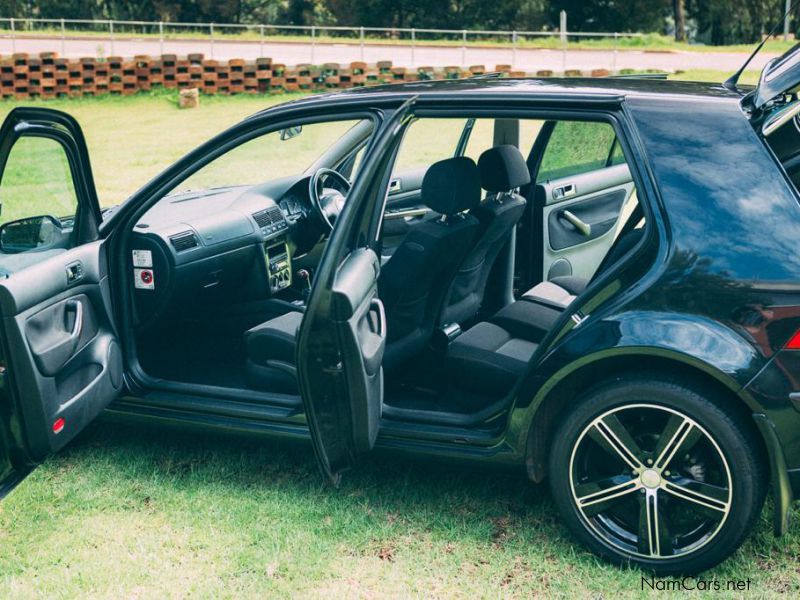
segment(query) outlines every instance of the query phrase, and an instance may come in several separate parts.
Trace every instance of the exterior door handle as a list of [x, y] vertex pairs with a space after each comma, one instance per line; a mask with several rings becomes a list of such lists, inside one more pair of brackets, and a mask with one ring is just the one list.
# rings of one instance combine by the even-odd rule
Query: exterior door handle
[[569, 210], [564, 210], [559, 213], [559, 217], [564, 219], [570, 223], [576, 230], [586, 237], [591, 237], [591, 225], [585, 222]]

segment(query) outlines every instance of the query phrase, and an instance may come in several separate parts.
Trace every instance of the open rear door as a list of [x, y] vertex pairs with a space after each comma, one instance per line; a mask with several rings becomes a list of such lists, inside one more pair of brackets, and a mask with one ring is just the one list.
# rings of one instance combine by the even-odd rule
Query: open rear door
[[359, 455], [371, 450], [377, 437], [383, 401], [383, 374], [381, 365], [386, 341], [386, 320], [377, 285], [380, 268], [379, 233], [388, 186], [388, 168], [398, 139], [409, 116], [413, 102], [412, 98], [402, 106], [385, 122], [336, 223], [319, 267], [306, 311], [298, 333], [298, 377], [314, 448], [322, 471], [328, 480], [337, 485], [341, 471], [352, 466]]
[[122, 389], [123, 361], [111, 318], [104, 242], [97, 239], [100, 212], [83, 135], [74, 119], [53, 109], [13, 109], [0, 129], [0, 316], [0, 474], [0, 498], [7, 493], [41, 461], [73, 439]]

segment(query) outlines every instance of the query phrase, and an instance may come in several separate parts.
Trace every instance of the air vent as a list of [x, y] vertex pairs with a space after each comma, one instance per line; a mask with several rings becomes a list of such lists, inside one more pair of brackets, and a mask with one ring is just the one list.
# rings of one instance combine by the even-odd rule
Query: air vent
[[260, 211], [252, 215], [257, 224], [260, 228], [268, 227], [272, 224], [285, 220], [279, 207], [274, 207]]
[[184, 251], [198, 246], [198, 241], [194, 232], [190, 231], [186, 231], [169, 237], [171, 243], [177, 252]]

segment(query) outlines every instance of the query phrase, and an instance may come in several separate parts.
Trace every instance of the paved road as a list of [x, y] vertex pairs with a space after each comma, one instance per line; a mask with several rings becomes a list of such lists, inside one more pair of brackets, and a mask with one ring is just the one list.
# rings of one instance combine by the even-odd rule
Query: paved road
[[[274, 61], [287, 64], [336, 62], [392, 60], [396, 66], [409, 66], [483, 65], [491, 69], [497, 64], [513, 64], [516, 69], [528, 71], [573, 69], [588, 70], [601, 68], [612, 69], [659, 69], [670, 70], [700, 68], [735, 71], [747, 57], [745, 53], [711, 52], [651, 52], [627, 50], [615, 53], [609, 50], [568, 50], [519, 49], [515, 53], [511, 48], [417, 46], [413, 49], [406, 45], [315, 44], [272, 42], [215, 41], [213, 44], [205, 40], [165, 40], [163, 46], [157, 39], [139, 38], [115, 39], [113, 43], [106, 39], [17, 38], [13, 41], [3, 36], [0, 40], [0, 54], [5, 55], [15, 52], [56, 51], [67, 57], [95, 56], [100, 52], [107, 56], [112, 55], [132, 56], [138, 54], [156, 55], [162, 53], [184, 54], [198, 52], [217, 59], [271, 57]], [[752, 68], [760, 68], [772, 55], [765, 53], [755, 58]]]

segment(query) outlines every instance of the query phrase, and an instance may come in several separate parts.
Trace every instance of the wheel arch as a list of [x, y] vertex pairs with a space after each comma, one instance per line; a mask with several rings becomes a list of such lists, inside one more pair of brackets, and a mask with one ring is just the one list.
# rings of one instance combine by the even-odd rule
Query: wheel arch
[[644, 374], [657, 378], [679, 380], [702, 392], [708, 393], [727, 402], [757, 434], [766, 458], [769, 442], [754, 421], [753, 414], [762, 412], [762, 408], [743, 388], [734, 378], [705, 363], [699, 363], [687, 355], [667, 353], [661, 354], [651, 354], [632, 349], [610, 356], [596, 356], [576, 367], [563, 369], [550, 378], [531, 403], [525, 442], [525, 466], [528, 477], [535, 482], [542, 482], [546, 477], [546, 466], [552, 434], [564, 412], [585, 390], [597, 384], [630, 375], [640, 376]]

